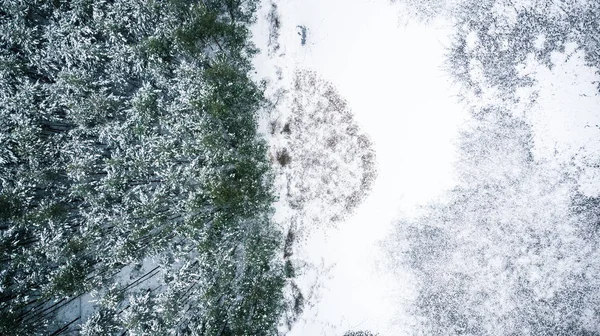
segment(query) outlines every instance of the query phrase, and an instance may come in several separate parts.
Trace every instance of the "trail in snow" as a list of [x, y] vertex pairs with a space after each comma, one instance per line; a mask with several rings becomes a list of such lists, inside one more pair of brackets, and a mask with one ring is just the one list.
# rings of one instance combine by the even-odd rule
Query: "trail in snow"
[[[311, 0], [307, 1], [275, 1], [279, 27], [278, 48], [268, 47], [269, 35], [273, 46], [273, 33], [269, 34], [269, 12], [272, 20], [273, 6], [265, 0], [254, 30], [255, 41], [264, 52], [256, 59], [257, 77], [270, 79], [269, 94], [276, 98], [278, 89], [291, 90], [293, 74], [298, 69], [312, 69], [333, 85], [347, 102], [359, 127], [371, 138], [377, 158], [378, 176], [369, 195], [353, 214], [335, 227], [312, 230], [298, 252], [300, 258], [329, 272], [321, 273], [320, 288], [292, 330], [291, 335], [340, 335], [349, 330], [371, 330], [382, 335], [396, 335], [409, 330], [412, 322], [407, 310], [415, 296], [415, 283], [410, 273], [397, 267], [394, 274], [383, 267], [383, 256], [378, 242], [390, 232], [392, 222], [399, 214], [414, 215], [418, 205], [425, 203], [452, 186], [453, 140], [466, 113], [457, 104], [453, 90], [441, 68], [448, 31], [417, 26], [400, 26], [395, 8], [384, 1], [326, 1]], [[298, 278], [307, 287], [316, 280], [313, 275]], [[306, 27], [306, 43], [302, 46], [300, 27]], [[280, 206], [278, 215], [283, 219], [288, 209]], [[271, 136], [271, 142], [278, 146], [282, 140]], [[265, 123], [265, 134], [269, 126]]]

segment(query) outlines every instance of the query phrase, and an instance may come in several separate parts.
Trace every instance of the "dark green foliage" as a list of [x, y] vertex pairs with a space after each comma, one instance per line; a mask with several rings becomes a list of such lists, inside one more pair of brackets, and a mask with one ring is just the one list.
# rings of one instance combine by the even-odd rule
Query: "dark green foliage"
[[4, 195], [4, 194], [0, 196], [0, 219], [4, 221], [17, 217], [21, 215], [21, 210], [20, 205], [18, 199], [14, 199], [9, 195]]
[[[188, 334], [202, 330], [204, 334], [273, 335], [282, 310], [283, 262], [274, 257], [282, 252], [282, 237], [270, 219], [273, 198], [266, 146], [256, 133], [256, 115], [263, 103], [262, 88], [248, 78], [251, 56], [257, 51], [249, 42], [248, 24], [252, 21], [257, 1], [106, 0], [24, 1], [0, 0], [0, 273], [0, 334], [26, 334], [52, 332], [58, 323], [52, 314], [78, 296], [95, 289], [105, 293], [93, 316], [86, 321], [83, 333], [105, 335], [130, 329], [143, 334]], [[127, 266], [153, 256], [164, 261], [165, 276], [159, 288], [131, 296], [128, 289], [113, 290], [119, 281], [113, 276]]]

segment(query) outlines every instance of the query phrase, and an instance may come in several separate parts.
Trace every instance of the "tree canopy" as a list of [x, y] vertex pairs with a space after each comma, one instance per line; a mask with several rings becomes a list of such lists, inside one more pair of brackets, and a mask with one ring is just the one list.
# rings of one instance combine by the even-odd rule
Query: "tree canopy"
[[[0, 290], [0, 334], [43, 334], [64, 330], [66, 323], [83, 324], [81, 332], [88, 335], [129, 334], [274, 335], [283, 308], [282, 289], [286, 281], [279, 251], [283, 251], [281, 234], [271, 220], [273, 195], [265, 142], [256, 134], [257, 113], [264, 103], [262, 87], [249, 78], [251, 56], [257, 51], [249, 41], [249, 29], [257, 4], [255, 0], [199, 1], [165, 0], [47, 0], [0, 1]], [[122, 269], [152, 259], [162, 269], [154, 287], [142, 290], [122, 282]], [[90, 317], [74, 316], [72, 321], [60, 321], [54, 314], [69, 305], [75, 298], [93, 291], [100, 297]]]

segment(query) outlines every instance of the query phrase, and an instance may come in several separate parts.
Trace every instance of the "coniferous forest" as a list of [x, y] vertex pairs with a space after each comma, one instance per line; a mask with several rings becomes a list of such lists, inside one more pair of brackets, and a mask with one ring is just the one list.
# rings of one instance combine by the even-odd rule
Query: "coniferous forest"
[[[272, 178], [264, 140], [257, 136], [257, 112], [265, 103], [262, 86], [249, 78], [251, 56], [257, 52], [249, 41], [249, 28], [256, 6], [255, 0], [166, 0], [71, 0], [25, 1], [3, 0], [0, 6], [0, 335], [59, 334], [80, 323], [82, 335], [144, 334], [161, 335], [274, 335], [283, 308], [282, 289], [286, 281], [280, 256], [282, 235], [272, 221]], [[67, 309], [77, 299], [91, 292], [95, 298], [93, 307], [80, 307], [90, 312], [85, 322]], [[160, 268], [162, 277], [136, 287]], [[147, 264], [154, 266], [148, 273], [139, 271]]]

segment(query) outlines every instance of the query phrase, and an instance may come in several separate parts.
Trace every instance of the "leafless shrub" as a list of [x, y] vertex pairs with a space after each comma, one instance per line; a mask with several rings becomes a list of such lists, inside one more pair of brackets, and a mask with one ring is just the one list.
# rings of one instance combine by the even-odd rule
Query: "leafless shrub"
[[280, 49], [279, 36], [280, 38], [281, 19], [279, 15], [277, 5], [273, 2], [271, 2], [271, 7], [267, 15], [267, 19], [270, 24], [269, 27], [269, 42], [268, 40], [269, 54], [275, 53]]
[[276, 157], [277, 161], [281, 166], [285, 166], [289, 164], [291, 161], [291, 157], [287, 149], [285, 148], [276, 153]]

